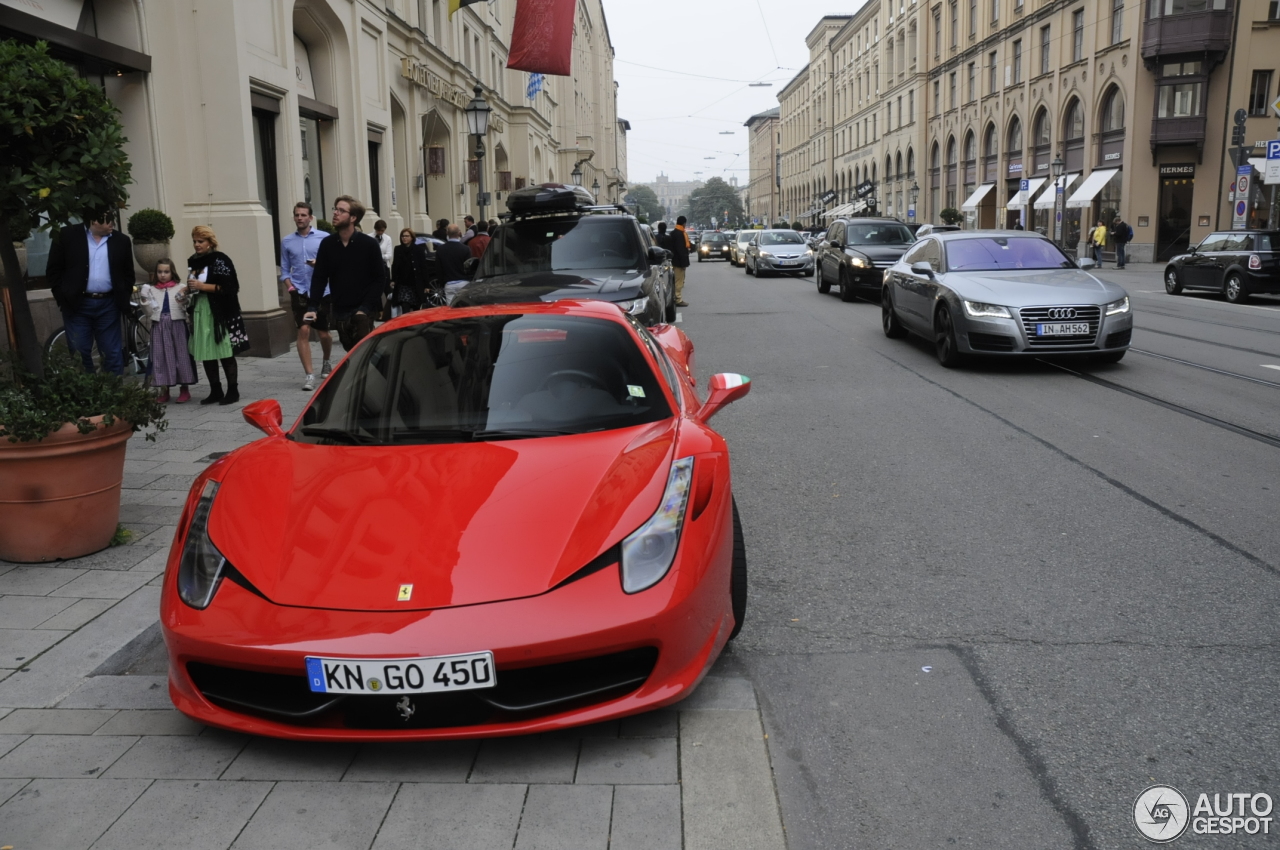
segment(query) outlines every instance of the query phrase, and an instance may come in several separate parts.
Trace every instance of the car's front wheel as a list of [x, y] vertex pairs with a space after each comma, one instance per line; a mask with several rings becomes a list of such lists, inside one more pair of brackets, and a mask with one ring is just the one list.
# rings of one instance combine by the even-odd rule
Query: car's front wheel
[[885, 336], [891, 339], [899, 339], [907, 337], [907, 331], [896, 315], [889, 292], [886, 288], [881, 297], [882, 311], [882, 325]]
[[844, 302], [851, 302], [855, 300], [855, 294], [849, 278], [848, 271], [842, 268], [840, 273], [839, 282], [841, 290], [841, 300]]
[[744, 271], [746, 275], [753, 275], [754, 273], [752, 268], [748, 261], [744, 260], [743, 265]]
[[1225, 300], [1233, 304], [1237, 304], [1244, 303], [1249, 300], [1249, 295], [1244, 283], [1243, 279], [1239, 273], [1232, 273], [1225, 278], [1223, 291]]
[[955, 368], [963, 364], [964, 357], [959, 350], [953, 318], [946, 303], [939, 306], [935, 315], [935, 341], [936, 355], [939, 362], [944, 368]]
[[831, 287], [830, 283], [826, 281], [824, 274], [819, 270], [817, 277], [817, 289], [820, 294], [825, 294], [829, 293]]
[[1183, 285], [1179, 279], [1177, 269], [1172, 266], [1166, 269], [1165, 276], [1165, 288], [1167, 293], [1173, 295], [1180, 295], [1183, 291]]
[[745, 551], [745, 542], [735, 498], [731, 503], [733, 530], [733, 546], [731, 566], [731, 580], [730, 587], [731, 605], [735, 623], [729, 635], [730, 640], [736, 637], [744, 625], [748, 593], [747, 576], [747, 561]]

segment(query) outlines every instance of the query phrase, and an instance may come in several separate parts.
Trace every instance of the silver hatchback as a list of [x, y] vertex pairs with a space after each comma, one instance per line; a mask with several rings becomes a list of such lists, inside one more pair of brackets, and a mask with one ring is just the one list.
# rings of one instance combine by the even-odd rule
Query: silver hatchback
[[1130, 345], [1133, 323], [1130, 300], [1124, 288], [1091, 275], [1092, 260], [1073, 261], [1049, 240], [1037, 234], [1005, 231], [934, 232], [918, 242], [886, 273], [882, 294], [882, 324], [885, 335], [895, 339], [913, 332], [933, 342], [941, 365], [954, 368], [971, 355], [997, 356], [1086, 355], [1103, 362], [1119, 362]]

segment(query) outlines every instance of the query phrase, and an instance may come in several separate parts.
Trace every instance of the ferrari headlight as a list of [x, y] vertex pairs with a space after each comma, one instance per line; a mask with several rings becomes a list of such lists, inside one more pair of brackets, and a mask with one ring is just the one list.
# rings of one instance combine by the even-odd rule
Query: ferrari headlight
[[649, 298], [645, 296], [636, 299], [613, 302], [623, 311], [632, 315], [640, 315], [644, 313], [647, 308]]
[[965, 300], [963, 302], [966, 313], [971, 317], [977, 318], [983, 317], [1011, 318], [1011, 314], [1007, 308], [1003, 306]]
[[1130, 308], [1129, 298], [1126, 295], [1124, 298], [1106, 305], [1105, 310], [1105, 315], [1110, 316], [1129, 312]]
[[208, 607], [217, 589], [227, 562], [208, 536], [208, 522], [213, 502], [220, 485], [214, 481], [207, 481], [197, 505], [186, 538], [178, 569], [178, 592], [181, 599], [193, 608], [203, 609]]
[[694, 461], [691, 456], [677, 460], [672, 464], [667, 485], [657, 512], [643, 525], [622, 542], [621, 572], [624, 592], [632, 594], [653, 586], [667, 574], [677, 551], [690, 491]]

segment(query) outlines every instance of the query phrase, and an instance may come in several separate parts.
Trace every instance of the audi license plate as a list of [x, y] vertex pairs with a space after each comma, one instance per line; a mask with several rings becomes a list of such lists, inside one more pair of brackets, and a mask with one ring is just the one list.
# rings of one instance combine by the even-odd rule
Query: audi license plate
[[320, 693], [361, 694], [413, 694], [465, 690], [494, 687], [496, 683], [492, 652], [485, 651], [468, 654], [418, 658], [362, 659], [305, 657], [310, 691]]
[[1089, 324], [1085, 323], [1037, 323], [1036, 328], [1036, 336], [1073, 335], [1089, 335], [1091, 332]]

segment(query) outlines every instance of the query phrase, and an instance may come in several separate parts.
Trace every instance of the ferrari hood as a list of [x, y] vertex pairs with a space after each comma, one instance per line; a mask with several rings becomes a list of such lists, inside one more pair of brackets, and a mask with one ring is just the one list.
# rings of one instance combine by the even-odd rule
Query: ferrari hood
[[494, 442], [390, 447], [321, 446], [274, 438], [248, 446], [225, 474], [210, 517], [209, 536], [228, 561], [271, 601], [281, 605], [350, 610], [417, 610], [474, 604], [537, 595], [557, 585], [642, 524], [658, 507], [672, 458], [676, 419], [626, 429], [579, 435]]

